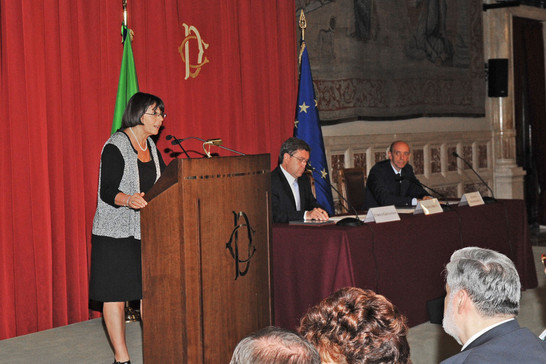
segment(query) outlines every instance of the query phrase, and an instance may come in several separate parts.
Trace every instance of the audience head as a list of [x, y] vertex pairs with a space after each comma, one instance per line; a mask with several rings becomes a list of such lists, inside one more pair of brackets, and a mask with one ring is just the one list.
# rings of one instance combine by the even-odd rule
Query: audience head
[[230, 364], [321, 364], [320, 357], [315, 347], [306, 340], [291, 331], [280, 328], [270, 326], [255, 332], [246, 337], [239, 342], [234, 351]]
[[369, 290], [348, 287], [339, 290], [309, 310], [306, 315], [302, 318], [298, 332], [317, 347], [322, 359], [323, 363], [410, 363], [410, 349], [406, 337], [408, 329], [405, 317], [401, 315], [396, 307], [383, 296]]
[[291, 137], [282, 144], [279, 155], [279, 164], [289, 173], [295, 178], [299, 178], [305, 171], [305, 169], [309, 160], [311, 150], [308, 144], [304, 141], [295, 137]]
[[403, 141], [394, 141], [389, 147], [388, 153], [388, 157], [391, 161], [391, 163], [398, 171], [404, 168], [408, 162], [411, 154], [409, 145]]
[[498, 318], [504, 319], [517, 316], [519, 309], [519, 304], [521, 293], [521, 286], [520, 279], [514, 264], [507, 256], [492, 250], [475, 247], [468, 247], [455, 251], [452, 255], [450, 261], [446, 266], [446, 292], [443, 326], [445, 331], [456, 339], [461, 345], [464, 341], [461, 336], [462, 327], [469, 318], [476, 324], [476, 317], [470, 317], [467, 310], [462, 310], [458, 308], [468, 300], [469, 304], [477, 314], [478, 319], [488, 320]]

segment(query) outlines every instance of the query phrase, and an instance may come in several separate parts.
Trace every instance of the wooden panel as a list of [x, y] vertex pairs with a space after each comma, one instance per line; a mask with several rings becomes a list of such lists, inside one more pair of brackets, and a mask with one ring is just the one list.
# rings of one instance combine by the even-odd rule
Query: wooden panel
[[[151, 297], [156, 299], [144, 306], [143, 343], [146, 362], [228, 363], [238, 341], [252, 331], [270, 324], [271, 318], [270, 289], [269, 285], [270, 187], [269, 155], [260, 155], [178, 161], [178, 183], [155, 197], [143, 213], [143, 230], [155, 230], [148, 225], [164, 218], [180, 221], [178, 226], [166, 225], [171, 230], [163, 231], [163, 236], [174, 235], [153, 244], [177, 244], [180, 261], [176, 262], [176, 255], [168, 249], [161, 250], [172, 253], [166, 256], [175, 262], [164, 262], [160, 255], [157, 260], [166, 265], [173, 264], [178, 267], [178, 272], [165, 277], [156, 276], [146, 280], [147, 284], [163, 279], [172, 281], [172, 288], [164, 288], [170, 284], [163, 283], [161, 295], [168, 294], [172, 297], [165, 301], [177, 305], [181, 296], [180, 313], [166, 318], [179, 308], [175, 307], [156, 306], [162, 302], [158, 295], [148, 294], [144, 301]], [[146, 332], [146, 310], [168, 311], [164, 316], [158, 315], [162, 323], [154, 327], [154, 332]], [[160, 328], [166, 325], [182, 330], [175, 340], [165, 336], [160, 343], [156, 336], [164, 336]], [[166, 205], [165, 209], [178, 211], [159, 215], [159, 219], [150, 216], [153, 209], [148, 208], [156, 203]], [[246, 263], [239, 263], [238, 268], [227, 245], [230, 240], [233, 253], [238, 252], [239, 260], [248, 260], [249, 251], [253, 253], [248, 270]], [[169, 197], [171, 190], [176, 191], [177, 198]], [[159, 274], [166, 268], [155, 268], [155, 273]], [[154, 251], [143, 249], [143, 255]], [[146, 293], [157, 288], [146, 287]], [[181, 345], [183, 349], [171, 346]], [[152, 348], [146, 348], [148, 342]]]
[[[187, 340], [183, 314], [185, 310], [185, 282], [181, 273], [180, 264], [185, 261], [180, 242], [182, 235], [180, 227], [180, 201], [177, 186], [173, 186], [154, 199], [146, 208], [142, 210], [141, 217], [145, 223], [142, 227], [142, 265], [143, 295], [142, 307], [143, 329], [143, 358], [157, 358], [158, 362], [168, 362], [169, 358], [175, 357], [180, 358], [186, 357]], [[169, 345], [169, 352], [157, 352], [156, 348], [164, 346]]]

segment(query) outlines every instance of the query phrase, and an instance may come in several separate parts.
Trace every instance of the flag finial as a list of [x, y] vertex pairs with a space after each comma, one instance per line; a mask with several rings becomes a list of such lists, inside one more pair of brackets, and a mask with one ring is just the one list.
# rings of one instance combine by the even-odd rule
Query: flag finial
[[305, 30], [307, 26], [306, 20], [303, 9], [302, 8], [300, 15], [299, 22], [299, 26], [302, 31], [302, 41], [304, 41], [305, 31]]
[[126, 28], [127, 26], [127, 0], [122, 0], [123, 14], [123, 23]]

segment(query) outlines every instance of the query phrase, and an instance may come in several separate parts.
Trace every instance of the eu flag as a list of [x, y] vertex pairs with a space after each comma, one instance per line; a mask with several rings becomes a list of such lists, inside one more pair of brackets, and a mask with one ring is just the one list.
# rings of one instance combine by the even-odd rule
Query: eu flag
[[307, 142], [311, 148], [310, 159], [310, 164], [313, 169], [313, 175], [315, 182], [316, 197], [319, 204], [327, 211], [330, 216], [334, 216], [334, 207], [323, 139], [318, 112], [316, 105], [312, 78], [307, 49], [304, 42], [302, 41], [299, 88], [298, 95], [298, 104], [296, 112], [296, 120], [294, 130], [294, 136]]

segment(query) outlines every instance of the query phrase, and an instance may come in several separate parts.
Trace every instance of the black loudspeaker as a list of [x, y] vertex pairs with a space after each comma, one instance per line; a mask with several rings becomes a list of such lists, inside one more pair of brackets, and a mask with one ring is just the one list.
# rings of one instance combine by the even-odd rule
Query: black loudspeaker
[[488, 59], [488, 97], [508, 97], [508, 59]]

